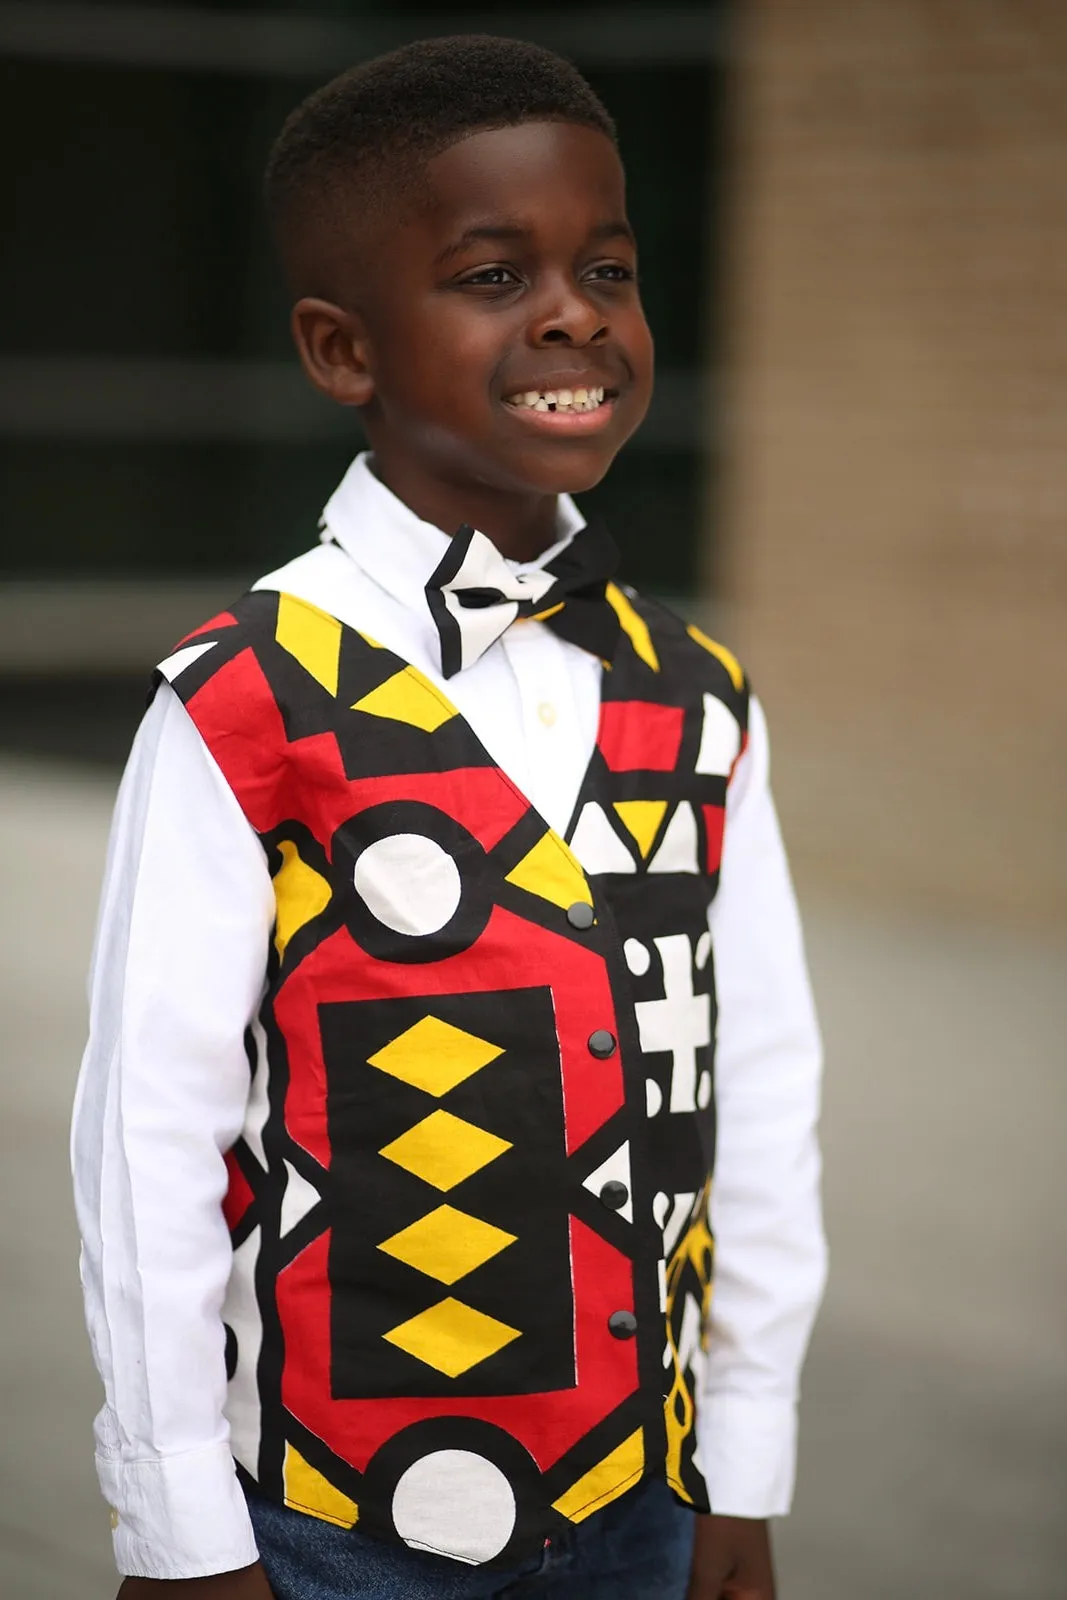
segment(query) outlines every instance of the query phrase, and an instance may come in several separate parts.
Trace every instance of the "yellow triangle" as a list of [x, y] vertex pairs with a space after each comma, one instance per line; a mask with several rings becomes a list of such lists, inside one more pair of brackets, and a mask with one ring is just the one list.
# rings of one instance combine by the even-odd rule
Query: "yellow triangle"
[[610, 582], [606, 588], [605, 597], [615, 611], [622, 629], [627, 635], [636, 654], [655, 672], [660, 671], [658, 657], [652, 642], [648, 626], [619, 587]]
[[336, 1488], [291, 1445], [287, 1442], [284, 1463], [284, 1498], [286, 1506], [312, 1515], [344, 1528], [351, 1528], [358, 1521], [358, 1508], [355, 1502]]
[[613, 1451], [574, 1483], [554, 1504], [554, 1508], [571, 1521], [578, 1522], [625, 1493], [640, 1477], [644, 1469], [643, 1431], [638, 1429]]
[[726, 669], [736, 690], [741, 691], [744, 683], [744, 673], [737, 659], [729, 650], [712, 639], [694, 624], [688, 626], [687, 631], [690, 637], [718, 660]]
[[637, 842], [643, 857], [647, 858], [667, 808], [668, 801], [635, 800], [614, 803], [614, 808], [624, 825]]
[[565, 909], [579, 901], [592, 904], [591, 892], [579, 863], [562, 839], [549, 830], [507, 875], [506, 881]]
[[430, 733], [458, 714], [456, 708], [427, 681], [415, 668], [408, 666], [356, 702], [351, 709], [405, 723]]
[[337, 694], [342, 625], [336, 618], [294, 595], [280, 593], [275, 637], [279, 645], [291, 655], [332, 695]]
[[278, 846], [283, 859], [273, 883], [276, 902], [276, 912], [274, 940], [279, 956], [284, 955], [285, 948], [295, 933], [328, 905], [331, 898], [331, 888], [327, 881], [304, 861], [292, 841], [282, 840]]

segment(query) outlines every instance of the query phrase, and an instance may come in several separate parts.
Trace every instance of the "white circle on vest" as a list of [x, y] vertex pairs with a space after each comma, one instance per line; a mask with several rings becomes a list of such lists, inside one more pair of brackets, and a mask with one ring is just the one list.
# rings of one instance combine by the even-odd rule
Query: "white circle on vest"
[[409, 1546], [448, 1555], [471, 1564], [482, 1564], [499, 1555], [511, 1538], [516, 1518], [515, 1496], [506, 1477], [490, 1460], [466, 1450], [440, 1450], [420, 1458], [401, 1475], [392, 1497], [392, 1517], [398, 1535]]
[[662, 1106], [663, 1100], [662, 1092], [657, 1082], [651, 1078], [646, 1078], [646, 1111], [649, 1118], [655, 1117], [659, 1112]]
[[695, 964], [698, 970], [703, 970], [706, 965], [711, 952], [712, 940], [710, 930], [706, 930], [698, 939], [695, 952]]
[[389, 929], [410, 936], [427, 936], [449, 923], [461, 901], [461, 879], [453, 858], [434, 841], [422, 834], [400, 833], [376, 841], [363, 850], [356, 862], [353, 875], [355, 888], [374, 916]]
[[654, 1196], [652, 1207], [654, 1219], [661, 1230], [665, 1225], [670, 1209], [670, 1196], [664, 1192], [659, 1192]]
[[635, 976], [642, 976], [648, 972], [651, 962], [651, 956], [647, 947], [637, 939], [629, 938], [624, 942], [624, 954], [629, 971]]

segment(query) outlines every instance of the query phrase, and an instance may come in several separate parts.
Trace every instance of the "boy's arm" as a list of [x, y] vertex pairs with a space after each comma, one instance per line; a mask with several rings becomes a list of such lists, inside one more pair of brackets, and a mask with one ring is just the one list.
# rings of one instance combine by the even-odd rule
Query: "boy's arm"
[[97, 1466], [103, 1493], [112, 1508], [119, 1571], [146, 1578], [180, 1579], [244, 1568], [258, 1559], [250, 1522], [234, 1469], [223, 1411], [226, 1383], [221, 1307], [232, 1255], [220, 1204], [227, 1184], [223, 1155], [240, 1132], [250, 1087], [243, 1033], [260, 999], [274, 906], [264, 852], [180, 702], [164, 684], [141, 726], [121, 788], [111, 835], [90, 986], [90, 1035], [78, 1088], [72, 1138], [76, 1206], [83, 1239], [82, 1274], [90, 1337], [106, 1395], [96, 1426]]
[[[718, 1135], [711, 1213], [716, 1242], [716, 1270], [709, 1331], [709, 1356], [697, 1422], [700, 1450], [714, 1513], [700, 1543], [714, 1542], [714, 1531], [744, 1536], [748, 1530], [734, 1519], [763, 1519], [788, 1512], [792, 1495], [796, 1448], [796, 1407], [800, 1370], [825, 1279], [826, 1257], [819, 1194], [820, 1165], [816, 1131], [821, 1071], [821, 1045], [808, 979], [797, 909], [769, 785], [769, 751], [765, 719], [758, 702], [752, 701], [749, 743], [729, 787], [720, 888], [711, 915], [718, 1004], [716, 1075]], [[721, 1551], [707, 1565], [719, 1570]]]

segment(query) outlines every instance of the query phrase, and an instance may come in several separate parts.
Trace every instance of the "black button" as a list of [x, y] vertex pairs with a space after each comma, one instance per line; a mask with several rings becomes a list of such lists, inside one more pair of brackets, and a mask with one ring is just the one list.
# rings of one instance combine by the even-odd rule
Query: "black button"
[[567, 919], [571, 926], [580, 931], [585, 931], [593, 925], [594, 919], [594, 909], [588, 902], [580, 901], [574, 903], [568, 908], [566, 913]]
[[608, 1321], [608, 1327], [611, 1334], [618, 1339], [628, 1339], [635, 1336], [637, 1329], [637, 1323], [634, 1314], [627, 1310], [617, 1310], [610, 1315]]
[[616, 1051], [616, 1040], [613, 1034], [605, 1029], [597, 1029], [590, 1036], [588, 1040], [588, 1048], [594, 1056], [603, 1059], [610, 1057]]
[[601, 1187], [599, 1198], [604, 1205], [613, 1210], [618, 1210], [627, 1204], [629, 1197], [629, 1190], [625, 1184], [618, 1180], [609, 1180]]

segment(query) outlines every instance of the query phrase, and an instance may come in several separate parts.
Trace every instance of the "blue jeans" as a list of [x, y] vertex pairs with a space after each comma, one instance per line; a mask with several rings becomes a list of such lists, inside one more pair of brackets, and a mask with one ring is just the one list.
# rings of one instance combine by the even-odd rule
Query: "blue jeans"
[[510, 1572], [474, 1567], [375, 1539], [290, 1510], [247, 1490], [246, 1495], [263, 1564], [277, 1600], [685, 1600], [696, 1517], [677, 1503], [663, 1482], [650, 1480], [584, 1521], [545, 1551]]

